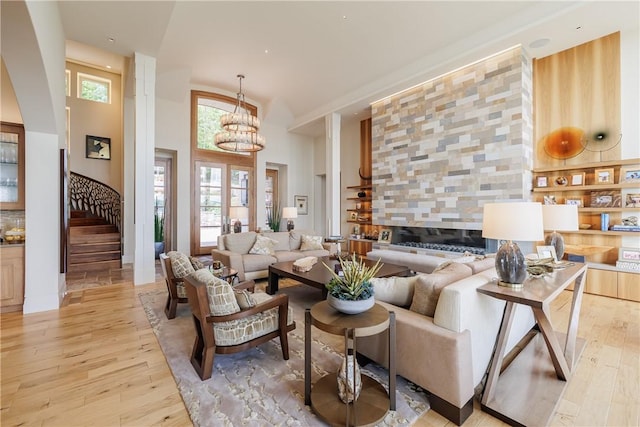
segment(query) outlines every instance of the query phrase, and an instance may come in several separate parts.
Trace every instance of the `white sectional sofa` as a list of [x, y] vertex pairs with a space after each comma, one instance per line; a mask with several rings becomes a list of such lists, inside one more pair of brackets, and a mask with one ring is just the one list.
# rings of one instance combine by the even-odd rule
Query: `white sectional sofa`
[[[460, 426], [473, 411], [473, 398], [476, 387], [482, 383], [490, 361], [500, 325], [505, 303], [477, 292], [477, 288], [494, 280], [496, 274], [492, 259], [486, 259], [469, 269], [468, 275], [460, 280], [459, 275], [449, 284], [441, 288], [432, 317], [412, 310], [416, 300], [416, 292], [412, 297], [412, 303], [394, 301], [397, 306], [383, 300], [392, 301], [388, 292], [380, 292], [375, 288], [376, 301], [396, 315], [396, 363], [397, 373], [428, 391], [431, 408]], [[387, 332], [376, 336], [357, 338], [357, 350], [360, 356], [388, 367]], [[508, 352], [528, 333], [535, 324], [531, 309], [518, 305], [507, 347]], [[425, 275], [419, 274], [413, 283], [417, 293], [420, 279], [426, 284], [428, 276], [449, 274], [445, 270]], [[395, 283], [407, 287], [407, 279], [402, 278]], [[406, 289], [398, 291], [406, 295]]]
[[[246, 232], [222, 235], [218, 237], [218, 247], [212, 250], [212, 260], [221, 262], [226, 266], [238, 271], [239, 281], [260, 279], [268, 277], [268, 266], [276, 262], [293, 261], [308, 256], [314, 256], [318, 257], [329, 256], [335, 248], [335, 244], [321, 243], [319, 247], [309, 250], [304, 250], [303, 243], [303, 237], [311, 236], [322, 242], [322, 238], [312, 230], [293, 230], [289, 232], [273, 232], [261, 234], [254, 232]], [[250, 253], [260, 235], [275, 242], [270, 253]]]

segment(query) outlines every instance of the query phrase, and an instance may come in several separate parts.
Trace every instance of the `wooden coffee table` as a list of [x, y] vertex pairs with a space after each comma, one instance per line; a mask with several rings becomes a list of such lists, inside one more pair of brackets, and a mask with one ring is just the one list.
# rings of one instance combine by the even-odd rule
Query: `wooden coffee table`
[[[272, 295], [278, 291], [278, 283], [280, 277], [285, 277], [293, 279], [302, 283], [322, 290], [322, 294], [326, 299], [327, 291], [325, 284], [331, 280], [332, 276], [323, 263], [333, 269], [335, 265], [340, 263], [337, 259], [332, 259], [328, 257], [321, 257], [309, 272], [300, 272], [292, 270], [294, 261], [275, 263], [269, 266], [268, 286], [266, 292]], [[396, 265], [388, 263], [384, 263], [375, 277], [408, 276], [411, 270], [405, 266]], [[375, 265], [376, 261], [364, 258], [363, 259], [366, 265], [371, 266]]]

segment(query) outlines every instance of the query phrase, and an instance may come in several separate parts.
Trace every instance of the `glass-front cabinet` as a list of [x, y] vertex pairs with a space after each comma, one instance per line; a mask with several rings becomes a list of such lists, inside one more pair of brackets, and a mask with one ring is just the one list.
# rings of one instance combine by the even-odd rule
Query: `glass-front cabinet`
[[1, 122], [0, 143], [0, 210], [24, 210], [24, 129], [23, 125], [4, 122]]

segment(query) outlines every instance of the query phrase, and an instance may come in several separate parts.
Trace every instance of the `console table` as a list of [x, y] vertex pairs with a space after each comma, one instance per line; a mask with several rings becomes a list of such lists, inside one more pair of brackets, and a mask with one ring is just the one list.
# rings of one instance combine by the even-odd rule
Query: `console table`
[[[587, 269], [587, 264], [576, 263], [567, 267], [541, 277], [528, 277], [522, 289], [516, 289], [500, 286], [496, 282], [481, 286], [476, 291], [507, 302], [505, 308], [481, 403], [481, 409], [512, 425], [547, 425], [572, 373], [576, 356], [580, 354], [584, 346], [584, 339], [577, 340], [577, 332], [582, 298]], [[517, 356], [509, 366], [501, 373], [505, 350], [515, 311], [515, 304], [528, 305], [532, 310], [540, 332]], [[573, 283], [573, 297], [566, 336], [564, 350], [560, 344], [558, 335], [553, 329], [550, 317], [550, 303]], [[550, 359], [542, 353], [548, 353]]]
[[[319, 417], [331, 425], [349, 426], [374, 425], [383, 419], [389, 410], [395, 410], [396, 404], [395, 394], [396, 384], [395, 357], [395, 313], [388, 311], [378, 303], [366, 312], [353, 315], [343, 314], [330, 307], [326, 301], [321, 301], [305, 311], [305, 401]], [[351, 353], [355, 358], [356, 350], [356, 338], [378, 334], [389, 328], [389, 395], [381, 384], [365, 374], [361, 374], [362, 388], [358, 399], [349, 404], [344, 404], [338, 395], [337, 374], [331, 373], [318, 380], [311, 390], [311, 325], [328, 333], [345, 337], [345, 357]]]

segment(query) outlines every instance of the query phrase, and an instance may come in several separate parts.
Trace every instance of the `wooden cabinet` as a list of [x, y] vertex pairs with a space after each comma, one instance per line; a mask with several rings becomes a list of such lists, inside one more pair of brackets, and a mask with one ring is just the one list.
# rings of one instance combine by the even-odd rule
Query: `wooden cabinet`
[[24, 300], [24, 245], [2, 245], [0, 249], [0, 312], [21, 311]]
[[373, 242], [377, 241], [379, 228], [372, 224], [372, 209], [371, 205], [372, 199], [372, 185], [348, 186], [346, 190], [350, 193], [347, 199], [351, 204], [347, 209], [347, 222], [349, 229], [348, 249], [350, 253], [356, 253], [365, 256], [367, 252], [371, 251]]
[[[534, 169], [533, 174], [533, 200], [541, 203], [578, 204], [578, 210], [580, 229], [576, 231], [561, 231], [568, 247], [596, 248], [598, 252], [585, 258], [589, 266], [585, 292], [595, 294], [638, 301], [640, 297], [640, 274], [615, 268], [619, 247], [631, 245], [636, 248], [640, 240], [640, 231], [614, 230], [623, 224], [623, 219], [635, 217], [640, 219], [640, 158], [627, 160], [610, 161], [559, 167]], [[602, 214], [609, 214], [609, 227], [602, 225]]]
[[23, 125], [4, 122], [1, 122], [0, 143], [0, 210], [24, 210], [24, 159], [25, 155], [24, 136], [24, 129]]

